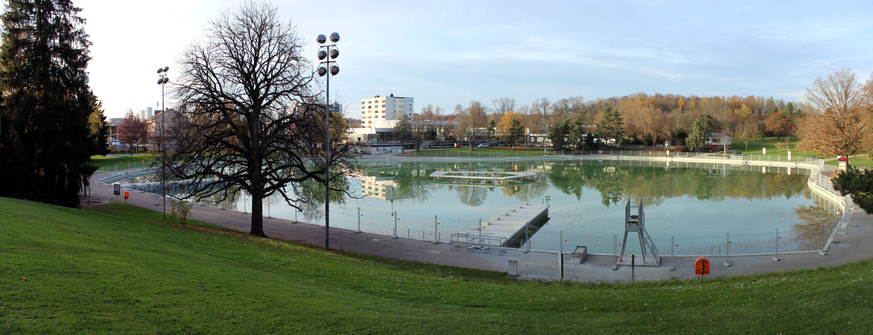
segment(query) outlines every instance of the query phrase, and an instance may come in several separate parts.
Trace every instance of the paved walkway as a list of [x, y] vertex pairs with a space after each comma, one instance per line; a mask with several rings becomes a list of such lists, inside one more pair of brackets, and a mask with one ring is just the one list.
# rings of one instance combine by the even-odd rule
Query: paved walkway
[[[330, 228], [330, 248], [386, 257], [394, 259], [503, 272], [508, 272], [510, 260], [518, 261], [518, 278], [537, 280], [560, 280], [559, 255], [555, 252], [524, 252], [508, 249], [504, 254], [495, 249], [484, 251], [453, 248], [445, 243], [435, 244], [431, 242], [364, 233], [356, 234], [350, 230]], [[870, 227], [873, 217], [854, 205], [854, 214], [848, 228], [835, 239], [836, 243], [824, 255], [814, 252], [779, 254], [780, 261], [773, 260], [773, 255], [733, 256], [729, 258], [730, 267], [723, 266], [723, 257], [711, 257], [711, 277], [805, 269], [837, 265], [873, 258], [873, 231]], [[614, 271], [615, 256], [589, 255], [582, 264], [569, 264], [569, 254], [564, 253], [564, 280], [591, 282], [631, 282], [632, 266], [620, 266]], [[324, 247], [325, 231], [321, 226], [268, 217], [263, 223], [267, 236]], [[669, 256], [662, 256], [660, 267], [636, 266], [633, 270], [636, 281], [654, 281], [670, 279], [689, 279], [695, 277], [693, 267], [696, 257], [677, 257], [672, 261]], [[195, 204], [192, 210], [192, 219], [245, 232], [250, 230], [250, 214]], [[160, 211], [160, 196], [127, 189], [130, 193], [129, 204]], [[95, 182], [109, 174], [100, 172], [92, 180], [92, 197], [101, 202], [117, 201], [111, 186]], [[671, 264], [675, 264], [675, 270], [671, 270]]]

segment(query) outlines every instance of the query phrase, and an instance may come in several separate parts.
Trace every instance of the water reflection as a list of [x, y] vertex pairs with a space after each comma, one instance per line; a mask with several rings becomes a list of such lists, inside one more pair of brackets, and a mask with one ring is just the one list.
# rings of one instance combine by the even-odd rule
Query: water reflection
[[489, 189], [481, 187], [471, 186], [455, 185], [448, 186], [451, 191], [453, 188], [456, 192], [461, 203], [471, 207], [477, 207], [482, 205], [485, 201], [489, 192]]
[[[602, 161], [555, 160], [547, 161], [417, 162], [363, 162], [359, 171], [334, 187], [349, 193], [331, 192], [331, 226], [356, 230], [359, 218], [364, 231], [390, 235], [394, 223], [391, 214], [398, 211], [400, 231], [407, 230], [411, 236], [435, 236], [434, 217], [439, 216], [439, 234], [445, 242], [452, 232], [470, 233], [480, 218], [487, 220], [524, 202], [541, 203], [547, 196], [551, 196], [550, 221], [531, 238], [534, 250], [558, 250], [559, 231], [563, 231], [568, 244], [587, 245], [590, 252], [611, 253], [613, 234], [621, 234], [622, 202], [641, 199], [649, 211], [650, 231], [659, 246], [669, 246], [670, 237], [676, 235], [679, 253], [717, 252], [727, 233], [731, 234], [731, 251], [764, 252], [773, 250], [773, 238], [776, 229], [788, 237], [793, 227], [801, 232], [800, 219], [792, 213], [798, 205], [811, 203], [806, 184], [807, 176], [795, 168], [789, 176], [787, 169], [768, 168], [764, 174], [761, 167], [702, 164], [684, 164], [631, 161]], [[435, 171], [534, 172], [535, 176], [520, 182], [477, 181], [466, 184], [448, 183], [428, 177]], [[302, 220], [323, 225], [324, 187], [317, 182], [306, 182], [285, 187], [299, 198], [307, 200], [301, 204]], [[812, 246], [820, 247], [816, 239], [807, 238], [780, 244], [780, 251], [807, 250]], [[295, 219], [294, 212], [277, 210], [279, 204], [267, 202], [274, 206], [273, 214], [284, 213], [286, 219]], [[362, 216], [357, 216], [357, 210], [344, 208], [350, 203], [360, 205]], [[237, 196], [225, 202], [241, 201], [241, 197]]]
[[802, 221], [793, 226], [793, 231], [792, 242], [799, 244], [800, 247], [805, 250], [819, 249], [823, 247], [824, 240], [828, 237], [835, 219], [837, 218], [833, 212], [824, 206], [817, 204], [813, 206], [799, 205], [794, 211], [795, 215]]
[[[309, 179], [301, 183], [291, 184], [292, 192], [297, 200], [298, 209], [302, 213], [305, 220], [311, 222], [321, 220], [324, 216], [325, 192], [325, 185], [312, 179]], [[331, 183], [330, 202], [341, 207], [345, 206], [351, 185], [347, 178], [332, 178]]]

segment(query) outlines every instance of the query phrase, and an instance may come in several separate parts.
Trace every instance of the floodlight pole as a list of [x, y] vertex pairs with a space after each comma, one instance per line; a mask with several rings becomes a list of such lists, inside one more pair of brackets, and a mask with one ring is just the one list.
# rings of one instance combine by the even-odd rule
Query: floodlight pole
[[158, 84], [161, 85], [162, 93], [162, 98], [161, 103], [162, 107], [161, 116], [161, 140], [160, 140], [162, 152], [161, 186], [162, 192], [163, 214], [163, 218], [166, 219], [166, 182], [165, 177], [166, 155], [166, 150], [164, 141], [165, 125], [165, 116], [166, 110], [164, 102], [164, 89], [165, 85], [168, 81], [167, 75], [168, 67], [159, 68], [157, 72], [159, 76]]
[[330, 35], [331, 44], [326, 44], [327, 38], [322, 34], [318, 35], [317, 40], [319, 44], [319, 50], [317, 54], [320, 61], [320, 65], [317, 71], [320, 76], [327, 76], [326, 81], [326, 116], [325, 159], [325, 248], [329, 251], [329, 215], [330, 191], [329, 187], [330, 177], [330, 115], [329, 80], [331, 76], [338, 74], [339, 68], [335, 65], [331, 65], [338, 56], [339, 52], [336, 48], [336, 44], [339, 40], [339, 34], [335, 32]]

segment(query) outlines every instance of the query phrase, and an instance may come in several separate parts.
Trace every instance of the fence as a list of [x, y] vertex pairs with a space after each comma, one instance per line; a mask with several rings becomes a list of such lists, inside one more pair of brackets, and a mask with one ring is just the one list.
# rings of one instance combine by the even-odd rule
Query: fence
[[[702, 163], [759, 165], [763, 166], [774, 165], [786, 167], [791, 163], [802, 164], [804, 169], [811, 169], [813, 172], [808, 179], [808, 186], [824, 201], [833, 204], [835, 211], [839, 210], [839, 217], [821, 228], [819, 244], [821, 252], [826, 252], [832, 244], [837, 233], [846, 227], [851, 220], [851, 208], [846, 197], [841, 196], [834, 189], [829, 177], [821, 175], [825, 165], [823, 160], [813, 157], [795, 156], [789, 161], [787, 156], [769, 155], [737, 155], [718, 153], [701, 153], [675, 152], [659, 151], [630, 150], [594, 151], [576, 151], [554, 152], [548, 148], [541, 151], [515, 151], [516, 156], [511, 156], [512, 151], [500, 152], [478, 150], [472, 152], [475, 156], [464, 154], [472, 154], [468, 150], [434, 151], [438, 154], [446, 153], [448, 158], [473, 159], [492, 157], [501, 160], [505, 158], [541, 157], [545, 154], [554, 153], [554, 159], [617, 159], [621, 161], [648, 160], [655, 158], [662, 161], [687, 159]], [[736, 234], [735, 240], [711, 244], [709, 248], [698, 248], [689, 252], [704, 255], [717, 255], [723, 249], [726, 254], [729, 248], [735, 254], [750, 250], [758, 251], [771, 249], [778, 253], [779, 238], [774, 232], [773, 239], [757, 237], [754, 240], [771, 241], [762, 246], [760, 242], [743, 242], [753, 240], [741, 234]], [[435, 227], [433, 231], [420, 229], [407, 229], [407, 238], [417, 238], [421, 233], [421, 240], [440, 242], [454, 242], [454, 232], [444, 231], [448, 237], [444, 240], [440, 231]], [[101, 168], [98, 172], [113, 172], [127, 169], [148, 168], [152, 162], [129, 162]], [[143, 191], [152, 192], [159, 188], [152, 185], [143, 185]], [[401, 158], [396, 156], [388, 159], [393, 160], [409, 158], [416, 159], [405, 155]], [[493, 241], [483, 239], [476, 242], [482, 243], [486, 242], [489, 247]], [[669, 250], [661, 249], [661, 255], [667, 255]], [[657, 243], [663, 246], [667, 243]]]

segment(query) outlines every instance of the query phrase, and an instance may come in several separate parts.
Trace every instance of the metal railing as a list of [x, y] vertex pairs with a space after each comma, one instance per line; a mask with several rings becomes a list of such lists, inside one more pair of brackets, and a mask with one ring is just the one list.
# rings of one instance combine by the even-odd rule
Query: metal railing
[[506, 251], [506, 237], [498, 237], [484, 236], [476, 234], [452, 233], [450, 240], [450, 245], [454, 248], [459, 248], [476, 249], [484, 251], [493, 248], [498, 248], [501, 254]]

